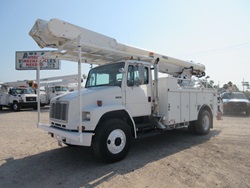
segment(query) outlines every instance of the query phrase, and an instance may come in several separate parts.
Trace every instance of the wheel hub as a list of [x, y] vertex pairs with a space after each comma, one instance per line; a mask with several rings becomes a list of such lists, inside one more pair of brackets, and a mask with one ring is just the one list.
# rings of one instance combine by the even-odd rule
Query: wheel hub
[[210, 120], [209, 122], [209, 117], [208, 116], [204, 116], [202, 124], [205, 129], [207, 129], [209, 126]]
[[125, 134], [122, 130], [118, 129], [114, 130], [109, 134], [107, 141], [107, 147], [110, 152], [114, 154], [116, 154], [122, 151], [124, 148], [126, 144], [126, 138]]
[[115, 145], [118, 146], [122, 143], [122, 142], [121, 138], [116, 138], [115, 141]]

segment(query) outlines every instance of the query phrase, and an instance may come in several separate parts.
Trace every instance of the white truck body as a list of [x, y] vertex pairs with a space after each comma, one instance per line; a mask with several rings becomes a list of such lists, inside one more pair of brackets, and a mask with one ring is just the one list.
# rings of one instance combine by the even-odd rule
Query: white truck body
[[[113, 162], [118, 161], [124, 158], [128, 152], [131, 139], [159, 133], [163, 131], [178, 128], [187, 127], [191, 130], [199, 134], [207, 134], [213, 126], [213, 117], [216, 113], [217, 107], [217, 98], [215, 89], [200, 87], [195, 87], [195, 83], [190, 79], [194, 76], [200, 77], [205, 75], [205, 65], [180, 60], [163, 55], [118, 43], [112, 38], [79, 27], [60, 20], [54, 19], [48, 22], [39, 19], [31, 29], [30, 34], [40, 47], [52, 47], [58, 50], [52, 53], [50, 57], [74, 61], [78, 62], [78, 81], [80, 84], [81, 68], [81, 62], [101, 65], [90, 70], [84, 89], [79, 88], [78, 91], [65, 95], [56, 97], [51, 100], [50, 109], [50, 125], [41, 124], [38, 117], [38, 127], [49, 132], [60, 143], [71, 145], [92, 146], [97, 155], [109, 162]], [[158, 78], [158, 72], [166, 73], [169, 77]], [[37, 79], [39, 83], [39, 73]]]
[[1, 85], [0, 94], [0, 110], [4, 107], [11, 108], [15, 111], [19, 111], [22, 108], [32, 108], [36, 109], [37, 107], [37, 96], [32, 88], [25, 86], [27, 83], [24, 81], [18, 81], [16, 82], [10, 82], [4, 83]]

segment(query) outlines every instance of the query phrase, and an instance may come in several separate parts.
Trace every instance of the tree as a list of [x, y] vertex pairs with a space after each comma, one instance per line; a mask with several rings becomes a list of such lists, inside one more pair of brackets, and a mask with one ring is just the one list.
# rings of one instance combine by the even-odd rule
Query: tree
[[224, 89], [228, 89], [228, 84], [224, 84], [223, 87]]
[[243, 92], [246, 85], [247, 89], [249, 89], [250, 85], [249, 86], [249, 82], [244, 81], [244, 78], [242, 82], [243, 90]]
[[239, 90], [237, 86], [230, 81], [228, 83], [223, 85], [223, 89], [227, 90], [232, 91], [238, 92]]

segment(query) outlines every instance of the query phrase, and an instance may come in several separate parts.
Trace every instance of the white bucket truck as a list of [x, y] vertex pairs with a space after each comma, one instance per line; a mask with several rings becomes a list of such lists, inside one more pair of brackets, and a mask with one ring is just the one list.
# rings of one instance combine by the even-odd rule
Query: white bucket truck
[[15, 82], [8, 82], [1, 84], [0, 93], [0, 109], [1, 111], [3, 107], [12, 108], [13, 111], [18, 111], [22, 108], [31, 108], [36, 109], [37, 107], [37, 96], [34, 89], [30, 87], [28, 87], [28, 85], [27, 81], [19, 81]]
[[44, 78], [40, 79], [40, 90], [41, 104], [44, 105], [49, 104], [52, 98], [53, 98], [60, 95], [67, 94], [70, 92], [69, 87], [70, 86], [75, 88], [77, 86], [78, 80], [78, 75], [76, 74], [72, 75], [58, 76], [48, 78]]
[[[216, 114], [217, 106], [217, 96], [215, 90], [202, 87], [198, 87], [196, 83], [192, 81], [192, 77], [201, 77], [205, 75], [205, 65], [179, 60], [168, 56], [155, 53], [119, 43], [114, 39], [103, 35], [71, 24], [57, 19], [53, 19], [49, 21], [38, 19], [29, 33], [41, 48], [48, 47], [56, 48], [57, 50], [51, 53], [51, 57], [78, 62], [78, 75], [80, 83], [81, 71], [81, 62], [100, 65], [90, 70], [88, 76], [84, 89], [66, 95], [53, 98], [50, 105], [50, 125], [41, 124], [39, 114], [37, 126], [42, 129], [49, 132], [60, 144], [87, 146], [92, 146], [96, 154], [108, 162], [114, 162], [123, 159], [127, 154], [130, 147], [131, 139], [147, 136], [169, 130], [187, 127], [195, 133], [203, 135], [208, 133], [213, 126], [213, 118]], [[169, 76], [160, 78], [158, 76], [158, 71]], [[39, 83], [39, 74], [37, 74], [37, 79]]]

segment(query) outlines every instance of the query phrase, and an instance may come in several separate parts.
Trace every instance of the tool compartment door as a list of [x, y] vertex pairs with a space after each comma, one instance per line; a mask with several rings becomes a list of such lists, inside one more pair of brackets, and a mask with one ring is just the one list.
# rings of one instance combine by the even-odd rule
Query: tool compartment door
[[190, 93], [188, 92], [181, 92], [181, 108], [180, 106], [181, 110], [181, 122], [184, 122], [189, 121], [190, 117]]
[[169, 125], [177, 123], [180, 123], [181, 116], [179, 115], [181, 114], [180, 103], [181, 96], [180, 92], [177, 92], [171, 91], [169, 92], [168, 93], [168, 123]]

